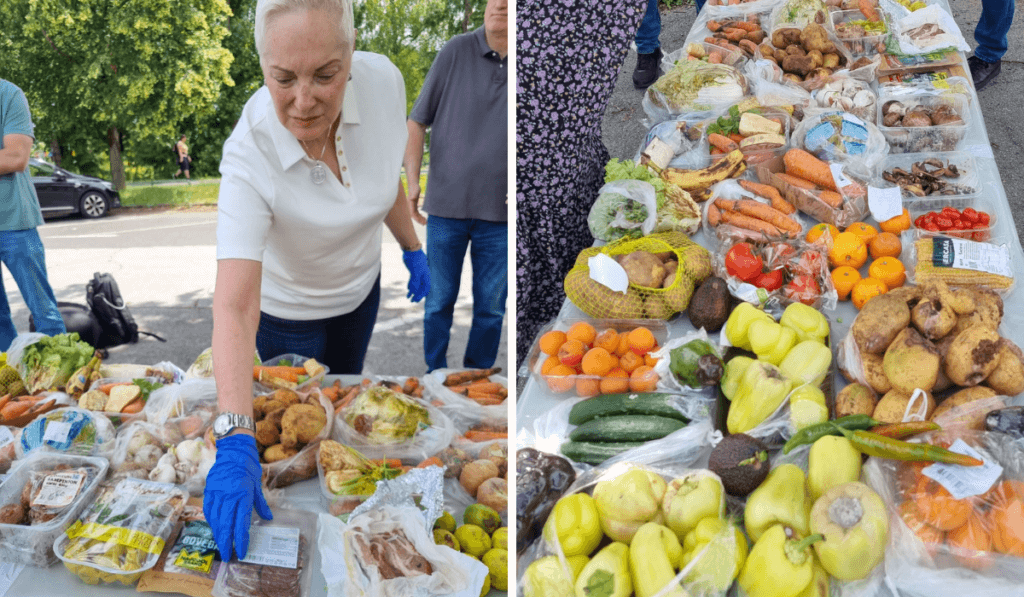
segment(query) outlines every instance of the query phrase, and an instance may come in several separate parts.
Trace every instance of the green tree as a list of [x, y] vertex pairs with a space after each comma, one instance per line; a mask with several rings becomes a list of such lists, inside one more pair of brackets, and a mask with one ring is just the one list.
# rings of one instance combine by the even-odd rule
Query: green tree
[[126, 131], [130, 139], [173, 138], [184, 120], [212, 113], [222, 87], [234, 85], [228, 71], [234, 56], [221, 43], [228, 35], [229, 4], [224, 0], [34, 0], [30, 2], [3, 2], [0, 8], [0, 36], [6, 55], [17, 57], [17, 65], [0, 72], [24, 90], [32, 108], [37, 138], [59, 140], [60, 147], [92, 155], [98, 141], [106, 144], [109, 154], [111, 176], [117, 188], [124, 188], [123, 136]]

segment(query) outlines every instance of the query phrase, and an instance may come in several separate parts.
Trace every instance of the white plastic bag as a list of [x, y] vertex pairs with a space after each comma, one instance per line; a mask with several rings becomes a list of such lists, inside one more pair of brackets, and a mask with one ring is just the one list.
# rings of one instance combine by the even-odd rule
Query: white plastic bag
[[[937, 4], [932, 4], [924, 8], [915, 11], [893, 23], [893, 34], [899, 45], [900, 51], [908, 55], [915, 55], [926, 54], [950, 48], [955, 48], [963, 52], [969, 52], [970, 48], [963, 36], [956, 22], [950, 14]], [[912, 36], [913, 31], [931, 25], [937, 26], [943, 33], [926, 40], [917, 40]]]
[[408, 397], [427, 410], [431, 423], [429, 427], [419, 430], [408, 440], [400, 443], [382, 444], [371, 443], [366, 436], [360, 433], [345, 421], [345, 415], [348, 409], [343, 409], [335, 413], [330, 437], [338, 442], [356, 449], [370, 459], [391, 458], [401, 459], [405, 464], [416, 464], [442, 450], [450, 444], [456, 435], [456, 428], [451, 419], [440, 410], [432, 405], [416, 398]]
[[[508, 399], [501, 404], [489, 406], [483, 406], [472, 400], [453, 391], [443, 383], [446, 376], [456, 371], [451, 369], [438, 369], [424, 376], [423, 381], [425, 396], [432, 404], [438, 401], [442, 404], [437, 407], [451, 419], [460, 433], [465, 433], [473, 424], [482, 423], [493, 425], [508, 425]], [[490, 380], [508, 387], [507, 377], [498, 375], [490, 375]]]
[[[588, 226], [595, 239], [605, 241], [613, 241], [638, 231], [643, 235], [651, 234], [657, 222], [657, 206], [656, 191], [650, 183], [638, 180], [617, 180], [602, 186], [588, 216]], [[627, 214], [642, 207], [647, 211], [643, 221], [632, 220]]]

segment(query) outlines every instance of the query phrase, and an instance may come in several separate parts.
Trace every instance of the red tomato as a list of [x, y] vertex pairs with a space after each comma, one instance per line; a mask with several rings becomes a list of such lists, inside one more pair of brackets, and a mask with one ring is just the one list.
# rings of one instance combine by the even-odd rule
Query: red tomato
[[791, 270], [797, 275], [804, 275], [815, 276], [821, 272], [824, 259], [822, 254], [816, 251], [806, 251], [801, 255], [797, 264]]
[[956, 209], [952, 207], [948, 206], [947, 207], [943, 207], [941, 211], [941, 215], [951, 218], [960, 217], [960, 212]]
[[808, 305], [813, 305], [821, 293], [821, 288], [817, 281], [814, 277], [806, 275], [798, 275], [782, 290], [785, 297], [793, 301], [798, 301]]
[[753, 247], [748, 243], [742, 242], [736, 244], [727, 252], [725, 260], [726, 268], [729, 275], [737, 277], [742, 280], [747, 282], [751, 282], [762, 274], [763, 263], [761, 258], [753, 253]]
[[983, 211], [978, 212], [979, 217], [978, 222], [988, 226], [990, 222], [990, 217], [988, 213]]
[[777, 290], [782, 287], [784, 279], [782, 269], [775, 269], [761, 274], [752, 282], [754, 286], [770, 291]]
[[941, 216], [936, 217], [934, 221], [939, 230], [948, 230], [952, 228], [952, 221], [949, 217]]
[[973, 224], [979, 222], [979, 213], [972, 208], [969, 207], [964, 209], [962, 213], [962, 217]]
[[926, 231], [936, 232], [940, 230], [938, 226], [933, 222], [927, 222], [923, 227]]

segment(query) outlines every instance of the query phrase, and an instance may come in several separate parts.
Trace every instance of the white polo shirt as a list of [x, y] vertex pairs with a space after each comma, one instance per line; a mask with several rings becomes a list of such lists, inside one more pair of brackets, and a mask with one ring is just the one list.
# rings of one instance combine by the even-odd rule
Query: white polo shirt
[[308, 157], [297, 139], [278, 121], [268, 88], [262, 87], [248, 100], [233, 132], [225, 143], [220, 170], [222, 177], [218, 200], [217, 259], [248, 259], [262, 262], [261, 310], [273, 316], [294, 320], [322, 319], [354, 311], [370, 293], [380, 270], [383, 220], [395, 202], [407, 136], [405, 87], [400, 71], [384, 56], [363, 52], [355, 52], [343, 102], [342, 121], [335, 138], [342, 181], [330, 174], [322, 185], [313, 183], [309, 174], [316, 161]]

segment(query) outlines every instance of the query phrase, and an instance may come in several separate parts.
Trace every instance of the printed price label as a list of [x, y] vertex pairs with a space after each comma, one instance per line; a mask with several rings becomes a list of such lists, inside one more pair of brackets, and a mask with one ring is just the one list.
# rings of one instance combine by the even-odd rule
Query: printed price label
[[996, 481], [1001, 476], [1003, 469], [999, 464], [990, 459], [986, 459], [983, 455], [959, 438], [948, 450], [955, 452], [965, 454], [984, 461], [983, 466], [969, 467], [940, 463], [936, 463], [923, 469], [922, 473], [940, 484], [948, 490], [955, 500], [985, 493]]
[[15, 440], [14, 436], [9, 427], [4, 426], [0, 426], [0, 448], [4, 447], [14, 442]]
[[900, 187], [880, 188], [868, 186], [868, 199], [869, 209], [872, 215], [877, 221], [883, 222], [900, 215], [903, 209], [901, 191]]
[[253, 564], [296, 569], [298, 562], [300, 530], [297, 528], [252, 526], [250, 530], [250, 542], [247, 556], [239, 561]]
[[935, 267], [948, 267], [986, 272], [1008, 277], [1013, 277], [1008, 248], [1004, 245], [994, 245], [986, 243], [943, 237], [937, 237], [932, 240], [932, 262]]
[[626, 293], [628, 290], [628, 277], [624, 268], [611, 257], [603, 253], [600, 253], [588, 259], [588, 265], [590, 278], [616, 292]]
[[32, 501], [32, 505], [58, 508], [70, 505], [81, 489], [86, 478], [86, 473], [78, 471], [49, 474], [44, 480], [36, 497]]
[[43, 437], [43, 442], [52, 442], [58, 444], [62, 444], [67, 442], [69, 436], [72, 428], [72, 424], [67, 422], [59, 421], [51, 421], [46, 425]]

